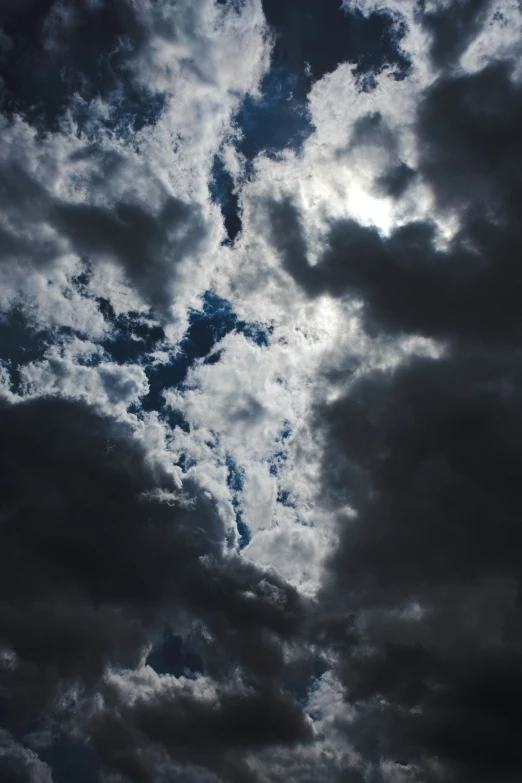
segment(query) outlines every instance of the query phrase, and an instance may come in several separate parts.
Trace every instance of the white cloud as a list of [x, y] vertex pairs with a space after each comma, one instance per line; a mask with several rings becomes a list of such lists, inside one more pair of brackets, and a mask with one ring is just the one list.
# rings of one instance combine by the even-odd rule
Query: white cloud
[[[42, 359], [24, 365], [20, 370], [22, 393], [23, 397], [53, 395], [81, 399], [105, 412], [113, 415], [124, 414], [131, 404], [139, 401], [148, 391], [149, 386], [145, 372], [140, 366], [130, 364], [118, 365], [104, 359], [104, 352], [98, 345], [74, 339], [61, 346], [54, 345], [49, 348]], [[99, 361], [92, 365], [94, 358]]]
[[[81, 131], [70, 114], [59, 130], [42, 135], [21, 119], [3, 123], [0, 162], [2, 213], [0, 228], [7, 236], [0, 261], [0, 309], [22, 308], [30, 324], [56, 333], [64, 326], [83, 337], [62, 337], [20, 369], [20, 397], [51, 395], [84, 400], [104, 413], [129, 422], [153, 461], [211, 496], [227, 530], [233, 530], [238, 510], [252, 537], [241, 556], [274, 569], [309, 598], [315, 596], [321, 584], [324, 561], [334, 546], [334, 514], [316, 504], [323, 444], [312, 426], [315, 406], [345, 393], [349, 384], [374, 368], [393, 369], [413, 354], [440, 355], [444, 348], [421, 338], [371, 339], [362, 329], [358, 302], [321, 297], [310, 302], [284, 269], [281, 258], [269, 241], [265, 200], [290, 197], [300, 214], [312, 264], [321, 256], [332, 221], [350, 217], [385, 234], [409, 220], [435, 219], [444, 238], [458, 230], [458, 218], [436, 213], [430, 188], [419, 178], [396, 200], [377, 191], [376, 180], [398, 164], [416, 168], [418, 156], [415, 122], [419, 99], [439, 75], [428, 56], [430, 38], [415, 16], [413, 3], [346, 0], [347, 9], [388, 10], [408, 23], [402, 47], [412, 60], [412, 73], [400, 81], [391, 67], [383, 70], [373, 91], [361, 92], [351, 66], [345, 63], [313, 85], [308, 101], [314, 129], [299, 155], [286, 149], [277, 160], [261, 155], [253, 163], [253, 175], [240, 186], [244, 228], [234, 247], [220, 245], [225, 236], [219, 207], [211, 202], [208, 188], [214, 156], [222, 150], [225, 166], [239, 184], [246, 166], [232, 144], [234, 114], [246, 92], [255, 94], [268, 65], [271, 45], [259, 0], [224, 6], [207, 0], [178, 2], [173, 25], [173, 2], [142, 3], [138, 15], [146, 42], [132, 63], [133, 77], [140, 86], [165, 92], [165, 105], [158, 122], [122, 139], [102, 126], [110, 107], [100, 99], [93, 103], [90, 125]], [[99, 342], [114, 332], [101, 315], [95, 298], [108, 299], [116, 315], [153, 308], [166, 327], [167, 338], [150, 358], [158, 366], [172, 356], [187, 328], [189, 309], [201, 307], [201, 294], [210, 288], [229, 300], [238, 318], [267, 328], [267, 346], [233, 331], [213, 347], [221, 353], [218, 362], [195, 361], [183, 386], [165, 391], [166, 408], [181, 412], [190, 430], [170, 426], [157, 413], [135, 414], [150, 385], [143, 365], [115, 362]], [[251, 758], [252, 767], [297, 783], [305, 782], [304, 769], [313, 770], [314, 780], [356, 768], [360, 762], [340, 727], [353, 719], [344, 702], [341, 686], [330, 671], [319, 680], [306, 701], [321, 740], [306, 749], [267, 752]], [[484, 30], [461, 56], [459, 68], [471, 73], [495, 56], [516, 57], [520, 27], [514, 1], [503, 4], [493, 3]], [[160, 677], [146, 665], [136, 672], [108, 672], [107, 683], [127, 706], [170, 689], [204, 701], [216, 698], [211, 680]], [[388, 783], [406, 783], [412, 775], [400, 765], [386, 764], [379, 772]], [[366, 117], [381, 117], [377, 136], [357, 130]], [[6, 364], [0, 365], [0, 390], [14, 400]], [[90, 277], [81, 287], [74, 283], [89, 255]], [[232, 465], [238, 474], [238, 487], [230, 481]], [[185, 471], [174, 465], [185, 457]]]

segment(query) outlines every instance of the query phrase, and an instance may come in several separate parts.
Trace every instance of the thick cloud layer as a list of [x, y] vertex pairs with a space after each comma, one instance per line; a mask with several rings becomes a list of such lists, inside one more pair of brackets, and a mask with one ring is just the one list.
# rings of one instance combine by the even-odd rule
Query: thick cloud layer
[[[235, 721], [255, 745], [308, 738], [310, 731], [300, 706], [274, 689], [275, 703], [256, 689], [267, 675], [276, 683], [283, 663], [282, 644], [295, 638], [302, 623], [303, 605], [296, 593], [273, 574], [263, 572], [225, 552], [226, 531], [213, 502], [189, 485], [181, 492], [172, 476], [149, 461], [126, 427], [101, 417], [82, 405], [58, 400], [46, 399], [2, 407], [0, 426], [2, 437], [2, 600], [1, 613], [3, 666], [2, 715], [12, 730], [23, 731], [45, 709], [56, 709], [56, 702], [70, 692], [82, 699], [102, 688], [105, 666], [138, 667], [148, 646], [167, 623], [182, 623], [214, 641], [201, 649], [207, 671], [220, 679], [234, 669], [252, 685], [230, 686], [208, 703], [208, 719], [187, 685], [184, 697], [164, 687], [151, 702], [129, 706], [129, 721], [157, 725], [156, 711], [174, 710], [172, 720], [167, 716], [162, 729], [142, 729], [151, 742], [159, 730], [164, 742], [185, 760], [198, 755], [176, 736], [204, 730], [206, 722], [216, 720], [224, 737], [209, 749], [207, 762], [211, 767], [226, 739], [226, 720]], [[282, 707], [287, 717], [274, 723]], [[228, 744], [235, 745], [232, 728]], [[243, 718], [236, 717], [235, 703]]]
[[198, 0], [89, 0], [0, 3], [1, 118], [0, 203], [0, 779], [14, 783], [276, 783], [515, 783], [521, 779], [522, 614], [521, 519], [522, 366], [520, 351], [522, 148], [522, 16], [517, 0], [344, 1]]
[[[376, 764], [381, 754], [417, 764], [428, 779], [486, 780], [517, 780], [521, 770], [517, 741], [520, 639], [520, 528], [520, 368], [516, 357], [471, 356], [458, 352], [439, 360], [415, 360], [393, 374], [378, 372], [353, 385], [349, 395], [320, 412], [330, 438], [325, 454], [325, 477], [332, 502], [343, 496], [357, 509], [357, 517], [340, 519], [340, 544], [331, 562], [331, 576], [324, 595], [333, 612], [353, 612], [356, 643], [342, 651], [338, 665], [350, 699], [362, 707], [354, 732]], [[372, 746], [373, 731], [380, 736], [378, 747]], [[430, 770], [429, 761], [441, 765]]]
[[[110, 125], [122, 131], [127, 124], [136, 129], [156, 118], [162, 107], [162, 95], [139, 89], [134, 66], [136, 57], [146, 49], [148, 34], [138, 8], [124, 2], [104, 3], [87, 3], [76, 6], [48, 0], [41, 2], [26, 1], [14, 5], [5, 3], [2, 9], [3, 23], [3, 105], [6, 112], [21, 114], [34, 123], [50, 130], [56, 129], [63, 114], [77, 101], [77, 109], [84, 123], [88, 118], [89, 103], [99, 97], [116, 99], [122, 110], [108, 118]], [[175, 36], [175, 23], [163, 24], [163, 34]], [[91, 47], [96, 40], [96, 49]]]
[[[517, 209], [521, 194], [520, 90], [507, 63], [494, 63], [473, 74], [444, 74], [425, 91], [418, 106], [415, 124], [419, 147], [417, 175], [430, 185], [440, 215], [451, 213], [458, 222], [452, 238], [441, 240], [435, 222], [407, 222], [386, 236], [353, 220], [336, 221], [328, 231], [328, 246], [315, 266], [309, 266], [301, 214], [291, 202], [272, 207], [272, 240], [282, 254], [287, 269], [309, 295], [353, 293], [360, 299], [367, 328], [379, 334], [408, 333], [444, 339], [444, 352], [437, 358], [412, 358], [397, 369], [369, 372], [333, 402], [317, 408], [316, 424], [325, 439], [322, 488], [332, 509], [349, 502], [355, 514], [339, 514], [339, 544], [331, 560], [322, 598], [334, 617], [350, 615], [352, 632], [347, 642], [331, 635], [338, 648], [338, 671], [354, 713], [345, 732], [375, 771], [388, 762], [415, 780], [518, 781], [522, 762], [518, 746], [520, 681], [520, 503], [521, 435], [519, 277], [520, 236]], [[434, 60], [456, 57], [458, 49], [442, 32], [452, 16], [427, 18], [434, 31]]]
[[[518, 339], [520, 284], [518, 261], [522, 244], [517, 213], [522, 184], [522, 92], [518, 83], [513, 84], [507, 64], [492, 64], [476, 74], [438, 79], [426, 92], [419, 104], [416, 122], [420, 155], [418, 173], [431, 187], [441, 210], [455, 210], [461, 225], [443, 249], [435, 223], [426, 221], [407, 222], [385, 237], [375, 228], [347, 219], [333, 223], [327, 235], [327, 246], [315, 267], [309, 264], [302, 220], [297, 208], [289, 201], [269, 205], [271, 239], [282, 256], [286, 268], [309, 295], [353, 293], [363, 301], [368, 329], [418, 333], [440, 338], [495, 339]], [[386, 140], [386, 127], [381, 117], [369, 117], [361, 133], [367, 138], [369, 129], [380, 133], [383, 144]]]

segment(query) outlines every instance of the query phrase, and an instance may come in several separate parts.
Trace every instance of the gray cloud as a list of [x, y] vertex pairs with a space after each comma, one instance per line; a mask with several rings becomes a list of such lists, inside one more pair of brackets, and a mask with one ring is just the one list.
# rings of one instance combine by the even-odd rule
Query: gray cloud
[[80, 123], [85, 123], [89, 116], [90, 104], [100, 97], [120, 106], [120, 110], [107, 118], [108, 124], [123, 133], [126, 125], [136, 129], [156, 118], [162, 107], [161, 96], [140, 87], [135, 70], [136, 61], [151, 37], [139, 8], [126, 1], [75, 4], [49, 0], [38, 2], [28, 1], [14, 5], [3, 3], [1, 11], [5, 44], [0, 52], [3, 69], [3, 110], [8, 113], [18, 113], [43, 130], [57, 130], [67, 111], [72, 109]]
[[2, 775], [2, 780], [6, 783], [53, 783], [50, 769], [47, 765], [40, 761], [35, 753], [18, 742], [6, 731], [0, 729], [0, 768]]
[[195, 205], [190, 205], [174, 197], [167, 197], [158, 215], [147, 212], [143, 206], [130, 203], [117, 203], [112, 209], [85, 204], [56, 204], [52, 210], [52, 223], [69, 241], [77, 254], [92, 259], [108, 259], [121, 265], [127, 278], [140, 292], [146, 301], [162, 309], [166, 308], [171, 301], [172, 296], [170, 284], [175, 277], [176, 266], [187, 256], [195, 257], [202, 246], [206, 233], [206, 227], [200, 209]]
[[[137, 289], [145, 301], [164, 313], [172, 300], [172, 285], [181, 262], [188, 257], [195, 258], [205, 242], [207, 228], [199, 206], [165, 194], [158, 213], [132, 200], [111, 202], [109, 182], [94, 184], [92, 196], [107, 202], [103, 207], [88, 199], [74, 204], [61, 199], [20, 165], [8, 160], [0, 170], [0, 197], [5, 207], [6, 226], [2, 231], [3, 240], [0, 256], [7, 272], [19, 262], [38, 270], [49, 270], [68, 250], [92, 264], [113, 263], [120, 267], [127, 282]], [[90, 153], [92, 169], [104, 167], [106, 156], [101, 149]], [[121, 157], [114, 173], [125, 165]], [[74, 164], [79, 156], [71, 155]]]
[[[335, 622], [327, 634], [339, 652], [339, 670], [350, 703], [358, 706], [357, 721], [347, 729], [366, 759], [377, 765], [380, 758], [417, 764], [421, 780], [511, 781], [518, 780], [522, 761], [517, 744], [521, 629], [520, 599], [522, 574], [519, 563], [521, 498], [518, 476], [522, 462], [520, 447], [521, 424], [520, 363], [511, 355], [496, 358], [458, 353], [439, 360], [415, 360], [394, 372], [378, 372], [356, 383], [347, 396], [320, 411], [318, 424], [328, 434], [324, 462], [323, 491], [334, 505], [348, 501], [357, 509], [357, 518], [339, 520], [340, 543], [331, 561], [323, 598], [333, 617], [353, 616], [345, 639]], [[429, 764], [435, 759], [441, 766], [439, 772]]]
[[421, 153], [418, 173], [429, 183], [441, 208], [456, 211], [462, 224], [446, 249], [440, 249], [435, 223], [413, 221], [393, 230], [389, 237], [383, 237], [376, 228], [363, 226], [350, 218], [332, 223], [325, 249], [315, 267], [309, 264], [302, 216], [292, 201], [268, 204], [270, 240], [281, 255], [285, 268], [310, 297], [327, 293], [334, 296], [354, 295], [363, 301], [366, 325], [371, 332], [415, 333], [443, 339], [490, 340], [509, 340], [519, 335], [519, 303], [522, 283], [518, 263], [522, 240], [517, 213], [522, 181], [522, 94], [518, 85], [512, 82], [508, 66], [496, 63], [473, 75], [443, 77], [429, 88], [418, 109], [418, 134]]
[[464, 2], [441, 4], [432, 9], [419, 14], [421, 24], [430, 34], [432, 39], [430, 54], [435, 65], [440, 68], [454, 67], [458, 63], [458, 59], [483, 28], [487, 13], [491, 4], [491, 0], [462, 0]]
[[[0, 168], [0, 268], [8, 295], [21, 288], [27, 307], [38, 297], [62, 303], [88, 301], [113, 320], [145, 303], [161, 318], [172, 306], [177, 286], [191, 288], [174, 307], [180, 325], [203, 285], [215, 287], [215, 306], [204, 329], [191, 322], [193, 348], [222, 334], [220, 318], [272, 320], [270, 338], [257, 345], [232, 332], [216, 349], [217, 362], [195, 362], [185, 380], [167, 393], [173, 410], [140, 410], [151, 364], [174, 369], [177, 346], [166, 324], [155, 355], [132, 351], [134, 366], [104, 362], [101, 326], [81, 348], [73, 332], [56, 343], [50, 329], [44, 356], [16, 366], [23, 384], [0, 407], [0, 724], [0, 778], [25, 783], [52, 783], [43, 746], [68, 734], [84, 744], [107, 780], [141, 783], [349, 781], [353, 783], [515, 783], [522, 778], [519, 705], [522, 693], [521, 536], [522, 397], [520, 352], [522, 145], [522, 94], [514, 63], [498, 59], [466, 72], [462, 58], [490, 22], [494, 1], [417, 4], [409, 29], [396, 17], [396, 36], [415, 53], [403, 87], [379, 64], [380, 91], [356, 93], [348, 111], [337, 115], [340, 70], [313, 84], [309, 102], [316, 129], [298, 157], [260, 158], [247, 170], [236, 148], [233, 115], [246, 91], [254, 103], [268, 50], [261, 3], [26, 2], [0, 8], [4, 143]], [[245, 227], [235, 246], [220, 247], [207, 182], [214, 154], [222, 155], [244, 207]], [[355, 211], [359, 187], [365, 214], [380, 195], [400, 221], [386, 233], [349, 217], [342, 205], [321, 203], [338, 192]], [[400, 353], [413, 335], [440, 341], [438, 359]], [[433, 214], [413, 221], [413, 198], [430, 191]], [[162, 643], [168, 636], [198, 664], [169, 660]], [[266, 280], [262, 242], [252, 234], [264, 225], [273, 252]], [[296, 576], [297, 589], [273, 569], [255, 564], [256, 555]], [[403, 120], [388, 104], [411, 89]], [[282, 199], [295, 164], [301, 192]], [[321, 115], [328, 113], [350, 124], [335, 133]], [[238, 554], [236, 529], [241, 525], [252, 542]], [[261, 279], [252, 297], [238, 279]], [[98, 409], [60, 398], [66, 395], [91, 399]], [[294, 291], [278, 264], [304, 292], [292, 302]], [[109, 281], [116, 267], [129, 290]], [[452, 223], [455, 234], [444, 240], [438, 228]], [[362, 306], [347, 317], [344, 304], [355, 300]], [[176, 460], [183, 488], [166, 466]], [[98, 412], [104, 406], [122, 421]]]
[[164, 689], [152, 697], [139, 698], [130, 706], [112, 713], [109, 706], [90, 726], [91, 741], [105, 763], [136, 781], [155, 780], [152, 748], [160, 746], [179, 762], [188, 763], [212, 770], [228, 781], [257, 781], [258, 776], [245, 760], [244, 754], [268, 746], [290, 746], [300, 742], [310, 742], [312, 735], [310, 723], [291, 696], [271, 687], [263, 689], [227, 687], [208, 697], [194, 692], [188, 684], [175, 690]]
[[323, 589], [324, 613], [332, 617], [325, 633], [338, 657], [338, 672], [355, 715], [345, 729], [377, 780], [387, 780], [382, 762], [397, 764], [417, 781], [516, 781], [521, 777], [522, 759], [516, 738], [519, 731], [522, 572], [520, 566], [522, 496], [520, 492], [522, 406], [519, 340], [521, 326], [519, 257], [522, 243], [517, 214], [521, 171], [520, 121], [521, 93], [505, 66], [497, 63], [473, 75], [444, 77], [429, 88], [419, 107], [420, 174], [432, 188], [440, 209], [452, 209], [462, 224], [446, 250], [438, 249], [434, 224], [410, 222], [383, 238], [377, 231], [347, 220], [332, 225], [326, 249], [316, 268], [309, 265], [302, 247], [300, 256], [284, 249], [278, 218], [292, 226], [294, 248], [301, 242], [300, 215], [291, 203], [273, 208], [279, 217], [272, 221], [273, 241], [283, 253], [287, 269], [309, 294], [355, 295], [363, 303], [366, 328], [385, 335], [413, 333], [445, 340], [445, 352], [439, 359], [411, 358], [394, 370], [374, 371], [354, 382], [343, 396], [317, 408], [316, 428], [324, 440], [322, 499], [333, 509], [349, 503], [357, 512], [354, 518], [339, 513], [339, 544], [329, 563]]
[[[303, 601], [282, 579], [232, 555], [222, 555], [226, 532], [212, 501], [188, 481], [184, 489], [193, 498], [188, 506], [171, 495], [167, 503], [156, 491], [177, 492], [173, 478], [151, 463], [126, 427], [99, 416], [83, 405], [59, 400], [42, 400], [3, 407], [0, 413], [2, 489], [0, 638], [7, 662], [0, 673], [6, 724], [19, 729], [71, 686], [96, 693], [107, 665], [136, 667], [150, 641], [158, 636], [166, 622], [199, 622], [214, 641], [203, 649], [206, 671], [224, 682], [238, 667], [245, 677], [278, 680], [283, 666], [282, 641], [297, 638], [303, 621]], [[246, 732], [249, 718], [259, 729], [256, 742], [261, 745], [309, 735], [301, 709], [274, 684], [253, 699], [250, 719], [249, 697], [237, 704]], [[222, 732], [228, 719], [234, 722], [234, 697], [224, 697], [229, 719], [201, 715], [195, 697], [192, 712], [178, 711], [176, 720], [204, 733], [206, 722], [216, 720]], [[153, 706], [140, 701], [144, 721], [157, 725]], [[279, 698], [295, 728], [283, 721], [275, 729]], [[162, 742], [152, 727], [150, 742]], [[186, 749], [183, 759], [190, 759], [192, 751]], [[229, 730], [231, 741], [236, 721]], [[255, 718], [257, 710], [267, 717]]]

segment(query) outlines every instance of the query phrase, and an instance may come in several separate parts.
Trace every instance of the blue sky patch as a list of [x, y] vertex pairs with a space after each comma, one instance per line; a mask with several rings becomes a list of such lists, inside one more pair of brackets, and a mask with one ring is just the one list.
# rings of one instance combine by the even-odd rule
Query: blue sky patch
[[212, 202], [220, 205], [228, 241], [233, 243], [241, 229], [242, 224], [239, 207], [239, 199], [233, 178], [225, 167], [222, 157], [217, 154], [214, 158], [209, 187]]
[[236, 116], [235, 121], [242, 134], [237, 144], [238, 151], [244, 155], [248, 161], [252, 161], [259, 153], [264, 152], [270, 157], [276, 157], [283, 149], [290, 148], [298, 153], [306, 140], [313, 131], [307, 100], [310, 82], [305, 73], [295, 73], [285, 65], [273, 65], [263, 79], [260, 90], [261, 97], [246, 96]]
[[37, 331], [32, 328], [17, 310], [12, 310], [4, 320], [0, 321], [0, 343], [2, 347], [2, 360], [6, 363], [9, 373], [13, 392], [17, 394], [20, 390], [20, 368], [26, 364], [41, 359], [50, 345], [53, 341], [53, 334], [42, 330]]
[[328, 671], [329, 667], [326, 661], [323, 657], [316, 657], [312, 664], [311, 670], [305, 675], [300, 671], [296, 677], [289, 676], [283, 685], [301, 705], [306, 706], [309, 698], [310, 692], [314, 687], [319, 679]]
[[146, 663], [159, 674], [173, 675], [178, 678], [182, 676], [193, 678], [205, 672], [202, 659], [190, 649], [190, 643], [181, 636], [175, 634], [167, 628], [160, 643], [154, 647], [147, 658]]
[[289, 491], [283, 490], [279, 490], [277, 497], [277, 502], [284, 506], [288, 507], [295, 508], [295, 502], [291, 499], [291, 495]]
[[270, 69], [262, 81], [259, 99], [247, 94], [236, 116], [236, 123], [242, 134], [236, 147], [250, 161], [261, 152], [273, 157], [288, 147], [298, 153], [306, 140], [314, 130], [308, 106], [308, 94], [313, 82], [333, 71], [343, 62], [353, 63], [362, 88], [369, 89], [375, 85], [371, 78], [389, 64], [397, 66], [397, 78], [404, 78], [411, 64], [400, 48], [400, 39], [407, 32], [386, 14], [374, 13], [366, 17], [360, 12], [346, 13], [341, 7], [339, 0], [323, 0], [319, 3], [314, 0], [263, 0], [263, 6], [266, 18], [275, 31], [276, 41]]
[[152, 366], [144, 366], [149, 380], [150, 392], [142, 401], [143, 410], [159, 410], [163, 404], [162, 391], [166, 388], [181, 387], [186, 378], [189, 370], [198, 359], [205, 359], [210, 364], [215, 364], [221, 356], [220, 352], [212, 353], [214, 346], [228, 334], [234, 331], [244, 334], [259, 345], [268, 345], [268, 334], [261, 325], [249, 323], [238, 319], [229, 302], [208, 290], [203, 297], [203, 305], [201, 310], [192, 310], [189, 316], [189, 327], [180, 345], [180, 349], [169, 363]]
[[405, 73], [409, 67], [409, 61], [400, 49], [400, 39], [405, 33], [404, 27], [397, 27], [393, 19], [385, 13], [373, 13], [367, 16], [358, 11], [348, 12], [342, 8], [340, 0], [285, 0], [263, 0], [263, 8], [268, 22], [275, 29], [277, 38], [273, 59], [275, 66], [283, 65], [298, 76], [307, 72], [314, 81], [333, 71], [343, 62], [354, 63], [360, 72], [379, 71], [388, 63], [395, 65]]
[[42, 761], [48, 764], [52, 771], [53, 783], [93, 783], [98, 780], [101, 767], [98, 757], [86, 744], [77, 741], [66, 735], [60, 735], [48, 746], [39, 751], [39, 755]]
[[250, 530], [244, 521], [241, 512], [237, 511], [236, 514], [236, 523], [239, 536], [237, 548], [238, 552], [242, 550], [250, 543], [251, 539], [251, 534]]
[[99, 308], [104, 316], [112, 325], [114, 329], [113, 335], [102, 343], [103, 347], [114, 360], [119, 363], [134, 362], [139, 360], [143, 355], [151, 352], [164, 340], [165, 334], [162, 327], [144, 319], [142, 314], [130, 312], [116, 316], [110, 302], [100, 297], [98, 301]]
[[238, 467], [230, 455], [226, 456], [226, 464], [228, 469], [227, 484], [231, 491], [232, 497], [232, 503], [236, 516], [236, 524], [239, 537], [237, 547], [237, 552], [243, 549], [251, 542], [251, 533], [243, 518], [241, 511], [240, 495], [243, 490], [244, 482], [243, 472]]

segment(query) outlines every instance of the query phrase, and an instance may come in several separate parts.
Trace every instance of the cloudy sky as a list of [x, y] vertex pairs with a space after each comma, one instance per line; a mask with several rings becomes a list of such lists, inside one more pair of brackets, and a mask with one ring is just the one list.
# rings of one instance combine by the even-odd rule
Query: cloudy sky
[[521, 783], [522, 762], [522, 6], [515, 0], [0, 0], [0, 782], [17, 783]]

